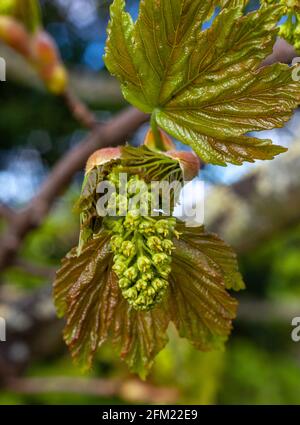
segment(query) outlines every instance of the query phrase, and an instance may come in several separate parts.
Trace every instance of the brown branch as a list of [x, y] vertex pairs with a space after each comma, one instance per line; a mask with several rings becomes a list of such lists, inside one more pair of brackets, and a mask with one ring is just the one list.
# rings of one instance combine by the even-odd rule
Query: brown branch
[[80, 170], [83, 169], [88, 158], [95, 150], [100, 148], [122, 144], [126, 141], [126, 137], [135, 131], [142, 124], [148, 119], [148, 116], [140, 112], [133, 108], [129, 108], [122, 112], [105, 124], [96, 126], [89, 136], [76, 147], [66, 154], [56, 165], [42, 186], [41, 190], [28, 206], [28, 207], [13, 216], [8, 229], [0, 241], [0, 271], [12, 264], [26, 235], [31, 231], [39, 227], [48, 213], [56, 199], [66, 188], [70, 183], [75, 173]]
[[13, 210], [9, 207], [8, 206], [1, 203], [0, 204], [0, 219], [1, 217], [3, 218], [8, 222], [10, 222], [13, 218], [15, 214]]
[[262, 62], [262, 66], [270, 65], [279, 62], [283, 63], [290, 64], [295, 57], [297, 57], [297, 53], [293, 46], [292, 46], [287, 42], [284, 39], [278, 38], [273, 48], [273, 53]]
[[67, 106], [74, 118], [86, 128], [93, 129], [97, 124], [97, 120], [95, 114], [88, 108], [86, 104], [81, 101], [74, 93], [68, 90], [62, 96]]
[[50, 378], [25, 378], [13, 379], [7, 382], [6, 386], [6, 390], [21, 394], [36, 394], [61, 393], [90, 395], [100, 397], [119, 397], [129, 402], [156, 403], [164, 404], [167, 403], [174, 403], [178, 401], [179, 395], [178, 390], [174, 388], [158, 387], [141, 381], [137, 379], [126, 380], [124, 381], [113, 379], [92, 379], [76, 377], [52, 377]]
[[16, 259], [12, 265], [17, 268], [33, 276], [45, 278], [51, 281], [52, 281], [55, 275], [56, 269], [55, 267], [48, 266], [44, 266], [26, 261], [20, 258]]

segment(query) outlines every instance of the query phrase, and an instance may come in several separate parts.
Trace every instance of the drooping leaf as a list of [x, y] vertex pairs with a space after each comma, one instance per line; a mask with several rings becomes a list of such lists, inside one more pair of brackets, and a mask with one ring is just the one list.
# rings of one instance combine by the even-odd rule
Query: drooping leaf
[[215, 234], [206, 232], [203, 227], [186, 227], [182, 224], [177, 226], [177, 230], [181, 233], [180, 239], [196, 250], [201, 252], [211, 259], [221, 270], [223, 274], [226, 289], [232, 289], [238, 291], [246, 288], [242, 277], [239, 271], [237, 256], [232, 248]]
[[151, 368], [156, 355], [164, 348], [168, 341], [167, 330], [170, 320], [168, 306], [163, 303], [157, 306], [153, 310], [143, 312], [134, 310], [132, 307], [129, 307], [127, 301], [122, 299], [117, 309], [112, 330], [112, 336], [114, 344], [119, 348], [121, 357], [126, 361], [131, 371], [137, 373], [144, 379]]
[[[176, 248], [173, 254], [172, 272], [170, 282], [170, 295], [169, 299], [171, 319], [175, 324], [181, 337], [189, 339], [198, 349], [207, 350], [217, 347], [226, 339], [232, 329], [232, 321], [236, 315], [237, 302], [227, 293], [226, 288], [233, 278], [237, 278], [236, 262], [232, 252], [223, 242], [213, 235], [206, 233], [203, 228], [195, 228], [185, 229], [182, 224], [177, 228], [181, 233], [180, 239], [174, 242]], [[241, 278], [239, 277], [236, 285], [241, 287]]]
[[119, 349], [121, 358], [127, 362], [131, 370], [145, 377], [148, 372], [157, 353], [164, 347], [168, 340], [166, 333], [169, 322], [169, 315], [164, 305], [161, 305], [149, 312], [138, 312], [131, 308], [128, 303], [122, 296], [116, 277], [112, 270], [112, 253], [109, 246], [110, 235], [105, 231], [95, 239], [88, 242], [78, 257], [75, 248], [64, 259], [54, 284], [54, 296], [56, 308], [60, 317], [66, 316], [66, 325], [64, 331], [64, 338], [75, 361], [85, 369], [90, 367], [97, 351], [108, 338]]
[[72, 250], [63, 261], [62, 268], [58, 271], [54, 287], [54, 299], [58, 314], [66, 316], [66, 325], [64, 331], [64, 338], [71, 352], [72, 356], [79, 365], [85, 368], [90, 367], [97, 350], [107, 337], [118, 298], [115, 293], [118, 288], [114, 283], [114, 277], [111, 270], [111, 264], [112, 256], [109, 247], [109, 233], [103, 232], [99, 237], [87, 243], [79, 256], [76, 255], [76, 251]]
[[291, 69], [281, 63], [259, 69], [262, 60], [271, 53], [277, 35], [276, 24], [283, 10], [281, 6], [265, 7], [244, 16], [245, 0], [236, 0], [223, 3], [223, 8], [209, 29], [201, 32], [201, 27], [211, 15], [213, 6], [221, 2], [206, 2], [199, 0], [141, 0], [138, 20], [134, 23], [126, 11], [124, 0], [115, 0], [111, 8], [111, 19], [109, 24], [105, 60], [108, 70], [120, 80], [125, 98], [135, 106], [152, 115], [160, 127], [183, 142], [189, 144], [204, 161], [224, 165], [228, 162], [241, 165], [244, 161], [252, 162], [256, 159], [269, 159], [286, 150], [279, 146], [274, 146], [270, 140], [260, 140], [246, 135], [249, 131], [270, 129], [283, 126], [300, 102], [300, 88], [298, 83], [293, 81]]

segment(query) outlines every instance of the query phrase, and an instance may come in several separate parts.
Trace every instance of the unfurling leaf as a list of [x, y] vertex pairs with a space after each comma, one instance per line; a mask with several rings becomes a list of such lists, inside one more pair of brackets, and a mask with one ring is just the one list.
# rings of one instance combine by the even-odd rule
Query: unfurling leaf
[[54, 296], [58, 315], [66, 317], [64, 337], [74, 359], [84, 368], [90, 367], [99, 347], [107, 340], [112, 342], [132, 370], [144, 378], [149, 371], [156, 355], [168, 342], [167, 331], [169, 323], [173, 321], [181, 336], [187, 338], [198, 348], [204, 350], [218, 347], [229, 335], [236, 308], [236, 301], [227, 293], [226, 288], [242, 289], [243, 285], [237, 266], [236, 258], [231, 249], [215, 236], [204, 232], [203, 228], [187, 228], [172, 217], [145, 217], [129, 212], [124, 216], [119, 214], [120, 204], [116, 216], [96, 217], [97, 183], [106, 178], [112, 183], [118, 181], [119, 173], [125, 170], [133, 176], [128, 179], [128, 186], [138, 183], [138, 187], [148, 175], [173, 179], [172, 175], [182, 178], [180, 160], [170, 158], [167, 153], [162, 154], [143, 147], [139, 149], [124, 147], [118, 155], [98, 152], [89, 163], [94, 165], [88, 169], [78, 207], [83, 217], [81, 230], [85, 232], [80, 241], [80, 249], [73, 249], [63, 261], [54, 284]]
[[[290, 118], [293, 110], [298, 106], [300, 99], [300, 84], [293, 81], [291, 69], [287, 65], [277, 64], [260, 68], [261, 61], [271, 53], [277, 35], [276, 24], [284, 9], [278, 5], [261, 8], [254, 12], [244, 15], [245, 0], [219, 1], [212, 2], [199, 0], [141, 0], [138, 20], [134, 22], [126, 11], [124, 0], [115, 0], [111, 8], [111, 18], [108, 29], [105, 62], [110, 72], [120, 80], [124, 96], [131, 104], [150, 114], [158, 126], [184, 143], [189, 144], [204, 161], [222, 165], [228, 163], [241, 164], [245, 161], [252, 162], [257, 159], [271, 159], [286, 149], [273, 145], [270, 140], [262, 140], [246, 135], [252, 131], [282, 127]], [[224, 6], [209, 29], [201, 31], [202, 26], [211, 16], [214, 5]]]
[[173, 321], [181, 337], [189, 339], [198, 349], [205, 350], [220, 347], [231, 331], [232, 321], [235, 317], [237, 303], [226, 291], [226, 286], [242, 287], [241, 278], [237, 271], [236, 259], [231, 249], [215, 236], [204, 232], [203, 228], [187, 229], [181, 224], [178, 228], [182, 233], [179, 241], [174, 240], [175, 250], [172, 256], [173, 261], [169, 288], [164, 301], [149, 311], [135, 311], [123, 297], [116, 276], [112, 270], [112, 253], [109, 247], [109, 234], [104, 232], [86, 244], [81, 254], [77, 256], [76, 249], [72, 250], [63, 261], [62, 267], [59, 271], [54, 285], [54, 295], [56, 307], [60, 316], [65, 315], [67, 320], [64, 332], [64, 338], [76, 362], [84, 368], [89, 368], [97, 351], [105, 341], [109, 340], [118, 348], [121, 358], [127, 362], [131, 370], [144, 378], [149, 371], [157, 353], [163, 349], [168, 340], [167, 333], [169, 322]]

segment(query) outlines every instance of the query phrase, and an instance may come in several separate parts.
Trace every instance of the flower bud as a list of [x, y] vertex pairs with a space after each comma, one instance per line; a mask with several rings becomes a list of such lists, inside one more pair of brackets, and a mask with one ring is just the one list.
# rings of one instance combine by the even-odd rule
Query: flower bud
[[117, 263], [121, 262], [122, 264], [122, 262], [125, 263], [127, 262], [127, 258], [123, 255], [122, 254], [118, 254], [114, 256], [113, 259], [114, 262]]
[[164, 239], [161, 243], [164, 250], [166, 252], [170, 255], [171, 255], [173, 250], [175, 249], [174, 246], [173, 242], [172, 241], [168, 239]]
[[[123, 272], [124, 276], [131, 281], [133, 281], [137, 278], [138, 274], [138, 270], [136, 266], [132, 266]], [[126, 265], [125, 268], [126, 269]]]
[[124, 298], [127, 299], [135, 300], [137, 297], [137, 292], [136, 288], [132, 287], [134, 288], [130, 288], [124, 291], [123, 294]]
[[157, 268], [158, 271], [161, 276], [166, 279], [168, 278], [171, 271], [171, 267], [168, 265], [162, 265], [162, 266]]
[[141, 219], [140, 214], [138, 210], [132, 210], [130, 211], [129, 211], [126, 217], [124, 222], [124, 226], [129, 229], [133, 229], [137, 226]]
[[151, 266], [151, 262], [148, 257], [144, 256], [140, 256], [137, 261], [137, 265], [138, 269], [142, 272], [145, 272], [149, 270]]
[[168, 255], [163, 253], [159, 254], [157, 254], [153, 255], [152, 260], [153, 258], [153, 263], [156, 265], [160, 265], [165, 264], [170, 262], [170, 259]]
[[168, 282], [165, 280], [160, 278], [156, 278], [152, 283], [153, 288], [155, 288], [157, 290], [164, 289], [162, 288], [167, 288], [168, 286]]
[[116, 252], [120, 247], [122, 245], [123, 241], [122, 237], [116, 235], [112, 237], [110, 241], [110, 246], [112, 250], [112, 251]]
[[155, 228], [157, 233], [162, 235], [165, 237], [167, 237], [169, 235], [170, 231], [170, 225], [168, 220], [162, 219], [163, 220], [158, 220], [155, 224]]
[[56, 64], [60, 62], [59, 54], [55, 43], [51, 36], [47, 32], [40, 30], [32, 37], [31, 42], [32, 59], [41, 67], [52, 65]]
[[156, 251], [163, 251], [162, 242], [160, 238], [156, 236], [150, 236], [147, 241], [147, 246], [151, 249], [149, 250]]
[[120, 280], [119, 278], [119, 285], [122, 290], [130, 288], [131, 284], [130, 280], [129, 280], [125, 278], [121, 278]]
[[[119, 277], [126, 273], [124, 273], [126, 269], [127, 268], [126, 263], [122, 262], [117, 262], [115, 263], [114, 263], [113, 267], [112, 267], [114, 271], [117, 275]], [[125, 277], [127, 277], [126, 275]]]
[[[50, 72], [48, 74], [44, 69], [44, 73], [41, 69], [40, 74], [41, 78], [43, 79], [47, 87], [50, 92], [56, 95], [62, 94], [66, 89], [68, 82], [68, 75], [66, 70], [63, 65], [59, 64], [55, 65], [57, 66], [52, 67]], [[46, 75], [46, 78], [43, 77]]]
[[136, 283], [136, 285], [135, 286], [138, 291], [143, 291], [147, 289], [148, 285], [147, 281], [143, 279], [139, 279]]
[[155, 233], [155, 229], [153, 225], [150, 221], [144, 220], [143, 220], [139, 226], [139, 229], [143, 234], [148, 235]]
[[13, 18], [6, 16], [0, 16], [0, 39], [9, 46], [11, 47], [27, 58], [30, 59], [30, 37], [26, 30], [24, 26]]
[[131, 241], [124, 241], [122, 244], [121, 249], [125, 256], [130, 257], [134, 255], [135, 255], [136, 251], [135, 246]]

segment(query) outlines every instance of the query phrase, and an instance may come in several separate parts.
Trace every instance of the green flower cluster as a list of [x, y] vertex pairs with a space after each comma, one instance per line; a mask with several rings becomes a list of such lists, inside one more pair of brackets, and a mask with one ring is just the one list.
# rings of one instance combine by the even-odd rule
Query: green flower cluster
[[287, 20], [280, 26], [279, 35], [281, 37], [288, 41], [288, 42], [294, 46], [296, 50], [300, 50], [300, 0], [262, 0], [262, 4], [268, 4], [279, 3], [285, 6], [286, 10]]
[[[126, 186], [126, 195], [124, 195], [124, 187], [122, 187], [122, 195], [119, 184], [119, 168], [115, 167], [108, 177], [109, 181], [114, 184], [117, 190], [110, 199], [108, 203], [108, 208], [113, 208], [113, 204], [117, 203], [117, 216], [106, 216], [103, 223], [113, 234], [110, 245], [114, 254], [113, 261], [113, 269], [119, 280], [119, 286], [124, 297], [135, 310], [149, 310], [162, 301], [168, 287], [168, 278], [171, 271], [171, 255], [174, 248], [172, 239], [179, 236], [175, 229], [177, 219], [170, 217], [150, 217], [151, 205], [150, 187], [138, 175], [130, 176]], [[145, 190], [141, 195], [139, 208], [130, 209], [130, 202], [138, 187], [147, 189], [147, 197]], [[129, 206], [129, 211], [123, 216], [125, 206]]]

